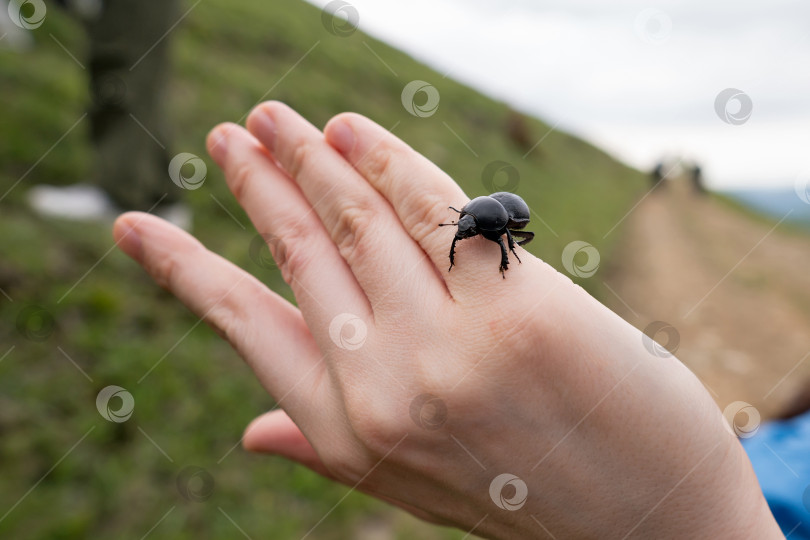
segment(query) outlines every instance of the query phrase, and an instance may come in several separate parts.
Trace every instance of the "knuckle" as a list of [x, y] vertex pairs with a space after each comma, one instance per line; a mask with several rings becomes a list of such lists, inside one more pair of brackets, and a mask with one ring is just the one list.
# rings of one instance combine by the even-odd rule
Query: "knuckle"
[[312, 250], [304, 249], [296, 246], [306, 245], [291, 239], [285, 239], [284, 249], [277, 250], [273, 254], [277, 265], [281, 272], [285, 282], [289, 284], [296, 280], [298, 276], [302, 275], [306, 267], [312, 262]]
[[306, 166], [312, 154], [312, 143], [305, 140], [293, 141], [293, 148], [288, 158], [283, 165], [288, 174], [294, 178], [298, 177]]
[[329, 472], [342, 481], [352, 484], [358, 483], [366, 474], [370, 466], [362, 451], [358, 451], [357, 444], [345, 444], [336, 448], [334, 446], [330, 447], [328, 451], [323, 453], [321, 457], [322, 462]]
[[251, 166], [248, 162], [239, 162], [233, 169], [231, 173], [227, 175], [228, 184], [230, 189], [237, 201], [243, 201], [247, 191], [248, 185], [252, 178], [253, 170]]
[[400, 420], [396, 412], [386, 408], [385, 404], [387, 400], [379, 399], [372, 402], [367, 398], [348, 400], [346, 406], [350, 426], [359, 441], [369, 457], [376, 460], [389, 453], [407, 432], [406, 427]]
[[193, 252], [205, 248], [195, 239], [193, 244], [178, 251], [173, 250], [166, 252], [154, 253], [146, 259], [146, 265], [148, 273], [152, 276], [159, 286], [169, 290], [176, 290], [180, 282], [184, 279], [183, 274], [187, 269], [184, 261], [192, 260], [189, 255], [193, 255]]
[[404, 206], [410, 210], [408, 214], [402, 217], [403, 225], [417, 242], [422, 242], [431, 234], [437, 233], [441, 229], [437, 226], [447, 217], [444, 213], [447, 208], [448, 201], [441, 198], [436, 194], [428, 192], [420, 192], [412, 191], [405, 194]]
[[178, 270], [178, 263], [173, 253], [166, 256], [161, 257], [157, 260], [151, 260], [149, 266], [148, 271], [154, 278], [158, 285], [166, 289], [172, 289], [172, 284], [176, 282]]
[[373, 250], [371, 238], [373, 234], [372, 213], [372, 205], [363, 201], [358, 201], [352, 206], [341, 211], [337, 219], [333, 234], [333, 238], [341, 255], [350, 264], [360, 261]]
[[276, 265], [286, 283], [291, 284], [308, 271], [311, 264], [315, 263], [320, 251], [317, 246], [313, 246], [312, 236], [312, 228], [320, 225], [312, 219], [301, 220], [294, 216], [287, 216], [271, 226], [273, 233], [262, 235]]
[[267, 292], [266, 287], [254, 278], [248, 277], [238, 282], [238, 290], [229, 284], [223, 284], [223, 287], [209, 296], [207, 305], [203, 305], [205, 321], [243, 357], [250, 358], [256, 351], [260, 342], [258, 338], [261, 331], [254, 323], [255, 319], [245, 315], [259, 310]]
[[244, 350], [244, 345], [251, 342], [246, 338], [249, 333], [247, 326], [250, 321], [241, 319], [237, 313], [237, 307], [230, 304], [230, 302], [222, 302], [215, 305], [207, 314], [205, 318], [206, 322], [224, 339], [233, 347], [238, 351]]
[[[210, 307], [203, 303], [200, 311], [205, 313], [204, 319], [217, 333], [236, 348], [238, 344], [250, 342], [245, 337], [250, 330], [244, 325], [249, 322], [242, 319], [239, 315], [244, 308], [235, 304], [233, 298], [237, 298], [242, 295], [230, 295], [220, 291], [211, 295], [207, 302]], [[201, 243], [196, 244], [180, 251], [173, 251], [169, 253], [162, 253], [158, 256], [149, 259], [147, 263], [147, 270], [154, 278], [158, 285], [170, 291], [177, 291], [189, 278], [189, 273], [194, 272], [194, 268], [186, 262], [194, 259], [194, 251], [204, 249]], [[246, 287], [256, 283], [248, 280], [239, 286]], [[262, 292], [258, 290], [251, 297], [258, 297]]]
[[415, 190], [408, 187], [411, 183], [407, 181], [411, 172], [407, 165], [422, 159], [412, 148], [389, 144], [379, 146], [368, 153], [363, 171], [370, 183], [383, 193], [390, 193], [399, 199], [396, 206], [408, 209], [406, 214], [400, 213], [400, 219], [404, 227], [417, 242], [421, 242], [438, 230], [437, 225], [447, 217], [443, 213], [449, 202], [437, 193], [426, 190]]
[[369, 151], [365, 158], [364, 174], [372, 185], [378, 186], [380, 191], [384, 191], [385, 184], [391, 182], [393, 171], [394, 155], [399, 152], [387, 145], [380, 144]]

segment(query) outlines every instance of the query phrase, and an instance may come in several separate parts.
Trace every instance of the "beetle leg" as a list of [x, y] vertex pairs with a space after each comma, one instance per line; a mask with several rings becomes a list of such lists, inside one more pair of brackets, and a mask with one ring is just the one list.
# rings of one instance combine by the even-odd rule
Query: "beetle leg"
[[502, 236], [497, 239], [497, 241], [501, 250], [501, 261], [499, 270], [505, 280], [504, 270], [508, 270], [508, 256], [505, 244], [504, 244]]
[[533, 232], [518, 230], [513, 230], [512, 233], [516, 238], [523, 238], [519, 242], [518, 240], [517, 245], [522, 246], [528, 243], [533, 239], [535, 235]]
[[448, 272], [451, 270], [454, 265], [454, 258], [455, 246], [458, 239], [457, 237], [454, 237], [451, 245], [450, 254], [449, 252], [450, 266]]
[[506, 231], [506, 233], [508, 241], [508, 245], [509, 249], [516, 258], [521, 265], [523, 263], [522, 262], [517, 254], [514, 249], [515, 245], [515, 243], [513, 239], [512, 234], [508, 228]]

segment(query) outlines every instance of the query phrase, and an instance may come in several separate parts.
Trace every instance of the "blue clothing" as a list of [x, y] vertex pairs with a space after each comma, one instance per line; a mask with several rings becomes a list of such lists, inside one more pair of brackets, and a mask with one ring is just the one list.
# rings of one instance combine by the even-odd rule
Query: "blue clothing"
[[810, 411], [788, 420], [764, 423], [754, 436], [741, 441], [752, 463], [763, 492], [773, 514], [785, 535], [789, 535], [789, 540], [810, 540]]

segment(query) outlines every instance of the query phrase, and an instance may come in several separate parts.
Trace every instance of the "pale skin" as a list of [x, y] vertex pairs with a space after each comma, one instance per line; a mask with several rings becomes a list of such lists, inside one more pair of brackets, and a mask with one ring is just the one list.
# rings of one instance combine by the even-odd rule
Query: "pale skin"
[[[451, 178], [388, 131], [358, 114], [346, 113], [333, 118], [321, 131], [281, 102], [267, 102], [253, 109], [245, 128], [230, 123], [217, 126], [208, 137], [208, 150], [258, 231], [276, 238], [269, 246], [297, 301], [297, 308], [239, 268], [211, 252], [190, 235], [151, 215], [126, 213], [115, 223], [114, 236], [122, 249], [233, 345], [280, 407], [255, 419], [245, 431], [244, 446], [250, 451], [280, 455], [427, 519], [494, 538], [557, 538], [781, 538], [742, 446], [724, 425], [722, 414], [695, 376], [674, 357], [658, 358], [645, 349], [640, 333], [546, 263], [517, 246], [522, 265], [512, 258], [504, 280], [497, 271], [501, 253], [493, 243], [479, 237], [459, 242], [454, 270], [447, 272], [452, 227], [436, 227], [454, 217], [448, 206], [460, 208], [470, 200]], [[507, 472], [526, 483], [528, 494], [522, 508], [512, 511], [498, 507], [490, 496], [490, 482]], [[368, 333], [359, 346], [339, 347], [330, 335], [330, 322], [345, 312], [363, 321]], [[446, 407], [446, 417], [428, 429], [413, 420], [410, 409], [415, 399], [429, 392]], [[435, 420], [436, 408], [427, 408], [426, 418]]]

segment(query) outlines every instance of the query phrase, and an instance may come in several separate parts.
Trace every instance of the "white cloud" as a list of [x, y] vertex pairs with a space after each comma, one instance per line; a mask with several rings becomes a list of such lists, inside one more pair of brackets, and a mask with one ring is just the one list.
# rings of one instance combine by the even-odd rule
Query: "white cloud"
[[[805, 28], [810, 16], [810, 4], [786, 0], [766, 2], [719, 0], [709, 3], [698, 0], [679, 1], [605, 0], [507, 0], [496, 3], [482, 0], [412, 0], [406, 3], [393, 0], [350, 0], [359, 11], [361, 29], [412, 54], [444, 73], [594, 142], [635, 166], [646, 168], [664, 154], [684, 154], [703, 162], [709, 184], [716, 187], [783, 184], [791, 186], [798, 172], [807, 168], [804, 156], [810, 142], [810, 39]], [[725, 125], [716, 115], [713, 104], [718, 93], [729, 87], [742, 89], [754, 101], [751, 119], [742, 126]], [[645, 27], [638, 15], [651, 8], [655, 15]], [[324, 6], [328, 0], [310, 0]]]

